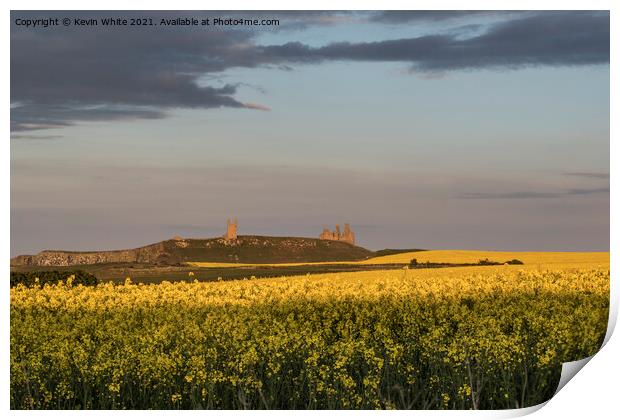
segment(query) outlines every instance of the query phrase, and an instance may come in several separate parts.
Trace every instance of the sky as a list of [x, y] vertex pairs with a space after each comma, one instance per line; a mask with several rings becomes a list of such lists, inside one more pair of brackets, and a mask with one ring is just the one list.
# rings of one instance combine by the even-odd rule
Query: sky
[[[26, 12], [12, 11], [11, 22], [11, 255], [30, 254], [46, 249], [95, 250], [132, 248], [172, 237], [202, 238], [223, 235], [227, 218], [237, 217], [240, 234], [318, 237], [323, 228], [350, 223], [359, 245], [372, 249], [391, 248], [595, 251], [609, 251], [609, 14], [605, 12], [390, 11], [354, 12]], [[22, 19], [132, 17], [160, 19], [177, 17], [279, 19], [279, 26], [189, 27], [170, 26], [88, 27], [67, 26], [25, 27]]]

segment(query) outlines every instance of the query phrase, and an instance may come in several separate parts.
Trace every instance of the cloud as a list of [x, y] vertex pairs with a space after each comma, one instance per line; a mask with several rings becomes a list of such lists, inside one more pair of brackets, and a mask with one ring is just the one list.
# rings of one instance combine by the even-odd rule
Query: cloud
[[385, 23], [398, 24], [427, 21], [441, 21], [472, 17], [480, 17], [506, 14], [508, 12], [501, 11], [467, 10], [391, 10], [377, 12], [369, 18], [371, 21]]
[[[271, 45], [258, 45], [257, 36], [264, 29], [183, 27], [118, 27], [113, 30], [107, 27], [27, 29], [11, 25], [11, 104], [11, 131], [25, 131], [67, 127], [81, 121], [110, 121], [122, 119], [149, 119], [166, 118], [168, 110], [178, 108], [208, 109], [224, 107], [269, 110], [269, 106], [247, 102], [239, 98], [238, 88], [244, 81], [226, 84], [204, 76], [217, 75], [231, 68], [257, 68], [291, 69], [294, 65], [332, 61], [403, 62], [410, 65], [412, 72], [439, 75], [452, 70], [493, 68], [500, 69], [530, 66], [568, 66], [609, 63], [609, 14], [604, 12], [578, 12], [491, 12], [507, 19], [491, 24], [485, 32], [464, 30], [448, 33], [362, 43], [336, 42], [320, 47], [312, 47], [299, 42]], [[209, 16], [220, 15], [280, 17], [284, 24], [268, 30], [297, 29], [312, 25], [336, 25], [346, 21], [405, 22], [417, 19], [436, 20], [479, 16], [489, 12], [386, 12], [382, 14], [371, 12], [272, 12], [212, 12], [147, 12], [123, 12], [128, 17], [138, 14], [142, 17]], [[70, 16], [93, 17], [109, 16], [110, 12], [70, 12]], [[40, 12], [12, 12], [11, 18], [40, 18]], [[69, 12], [45, 12], [45, 17], [64, 16]]]
[[159, 109], [150, 109], [142, 107], [134, 107], [107, 105], [94, 106], [85, 104], [79, 105], [75, 104], [67, 105], [60, 101], [43, 105], [32, 102], [21, 103], [16, 107], [11, 107], [11, 132], [18, 132], [62, 128], [72, 125], [78, 121], [108, 121], [142, 119], [160, 119], [166, 117], [166, 113]]
[[38, 130], [42, 130], [60, 128], [72, 125], [71, 123], [63, 121], [50, 121], [45, 117], [41, 118], [37, 121], [29, 121], [26, 119], [22, 119], [18, 112], [14, 113], [12, 110], [11, 112], [10, 131], [13, 132], [29, 131]]
[[490, 193], [465, 193], [456, 197], [459, 199], [536, 199], [557, 198], [571, 196], [588, 195], [602, 193], [609, 193], [610, 191], [609, 187], [605, 187], [603, 188], [598, 188], [584, 189], [578, 188], [555, 192], [535, 192], [531, 191]]
[[611, 178], [609, 173], [595, 172], [567, 172], [564, 174], [568, 176], [579, 177], [597, 179], [607, 179]]
[[31, 135], [23, 134], [25, 135], [17, 134], [12, 134], [11, 137], [12, 140], [51, 140], [56, 139], [64, 137], [60, 135]]
[[250, 109], [265, 111], [269, 111], [272, 110], [268, 107], [264, 105], [252, 103], [243, 103], [244, 107]]
[[565, 195], [586, 195], [598, 193], [607, 193], [611, 192], [609, 187], [604, 187], [602, 188], [585, 189], [581, 188], [571, 189], [566, 192]]
[[340, 42], [314, 48], [297, 42], [293, 42], [278, 46], [264, 47], [263, 53], [276, 59], [302, 63], [319, 62], [331, 60], [403, 62], [410, 63], [414, 70], [425, 71], [441, 71], [465, 69], [502, 68], [518, 68], [532, 66], [568, 66], [602, 64], [609, 63], [609, 14], [584, 12], [547, 12], [494, 24], [483, 34], [463, 39], [455, 34], [444, 34], [362, 43]]
[[[248, 61], [248, 49], [252, 49], [251, 39], [255, 33], [247, 30], [212, 30], [184, 28], [157, 29], [146, 27], [138, 29], [130, 27], [110, 28], [49, 28], [45, 30], [28, 30], [11, 26], [11, 103], [20, 105], [11, 108], [12, 131], [37, 130], [67, 126], [82, 121], [165, 118], [168, 108], [265, 108], [246, 104], [236, 98], [237, 84], [201, 85], [197, 80], [205, 74], [219, 72], [231, 67], [256, 66], [256, 61]], [[108, 12], [76, 12], [72, 15], [109, 16]], [[36, 17], [35, 12], [19, 12], [19, 17]]]

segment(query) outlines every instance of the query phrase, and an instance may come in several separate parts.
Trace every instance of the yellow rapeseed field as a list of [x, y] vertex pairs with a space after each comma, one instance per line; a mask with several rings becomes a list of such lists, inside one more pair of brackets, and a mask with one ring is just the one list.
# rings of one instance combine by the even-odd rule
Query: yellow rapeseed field
[[513, 408], [538, 404], [551, 396], [558, 382], [561, 362], [587, 357], [598, 350], [606, 330], [609, 300], [609, 268], [600, 260], [580, 268], [544, 270], [522, 266], [461, 267], [440, 269], [405, 269], [204, 283], [196, 282], [135, 285], [128, 279], [124, 285], [103, 284], [92, 287], [68, 284], [28, 288], [20, 286], [11, 289], [11, 408], [228, 408]]
[[191, 262], [190, 265], [206, 268], [246, 267], [250, 266], [259, 267], [279, 267], [313, 265], [341, 265], [407, 264], [414, 258], [420, 263], [426, 262], [458, 264], [467, 263], [472, 264], [485, 259], [502, 263], [513, 259], [517, 259], [528, 265], [534, 265], [547, 268], [554, 266], [565, 268], [569, 266], [577, 267], [592, 266], [609, 266], [610, 256], [609, 252], [528, 252], [465, 250], [433, 250], [426, 251], [407, 252], [371, 258], [360, 261], [342, 261], [305, 263], [301, 262], [291, 263], [237, 263], [215, 262]]
[[408, 252], [372, 258], [364, 262], [368, 264], [409, 263], [414, 257], [418, 262], [453, 263], [475, 263], [486, 258], [491, 261], [504, 262], [513, 259], [518, 259], [527, 265], [546, 266], [578, 266], [582, 267], [594, 265], [601, 266], [609, 266], [610, 256], [609, 252], [514, 252], [467, 250], [435, 250], [431, 251]]

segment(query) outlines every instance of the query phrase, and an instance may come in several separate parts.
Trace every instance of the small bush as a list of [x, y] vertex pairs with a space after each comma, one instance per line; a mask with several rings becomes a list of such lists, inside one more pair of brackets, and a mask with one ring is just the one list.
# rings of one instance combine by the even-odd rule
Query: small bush
[[54, 270], [52, 271], [20, 272], [11, 272], [10, 277], [10, 287], [14, 287], [20, 284], [29, 287], [37, 285], [42, 286], [46, 284], [56, 284], [61, 281], [66, 281], [69, 277], [74, 276], [72, 283], [74, 285], [82, 284], [87, 286], [96, 285], [98, 282], [97, 278], [93, 275], [82, 270], [68, 271], [60, 271]]
[[496, 265], [500, 265], [500, 263], [493, 261], [491, 261], [487, 258], [486, 258], [478, 261], [478, 265], [485, 266]]
[[505, 264], [512, 265], [521, 265], [525, 264], [521, 261], [517, 259], [513, 259], [505, 262], [507, 263]]

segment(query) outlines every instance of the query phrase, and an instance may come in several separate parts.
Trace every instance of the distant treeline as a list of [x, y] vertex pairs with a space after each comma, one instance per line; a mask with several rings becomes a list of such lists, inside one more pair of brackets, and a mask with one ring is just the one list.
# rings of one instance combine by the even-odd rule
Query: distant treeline
[[42, 286], [46, 284], [56, 284], [60, 281], [66, 282], [72, 276], [72, 285], [78, 285], [78, 284], [90, 286], [98, 283], [97, 278], [93, 275], [82, 270], [66, 271], [60, 271], [55, 270], [51, 271], [17, 272], [10, 272], [10, 286], [14, 287], [20, 284], [29, 287], [36, 285]]
[[454, 263], [428, 262], [419, 262], [414, 257], [409, 264], [409, 268], [437, 268], [450, 267], [473, 266], [485, 266], [508, 265], [523, 265], [524, 263], [518, 259], [514, 259], [507, 261], [503, 263], [494, 261], [491, 261], [487, 259], [482, 259], [475, 263], [460, 263], [456, 264]]
[[375, 252], [374, 255], [376, 257], [403, 253], [412, 252], [417, 252], [428, 251], [425, 249], [383, 249]]

